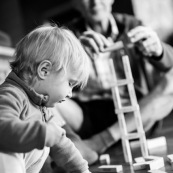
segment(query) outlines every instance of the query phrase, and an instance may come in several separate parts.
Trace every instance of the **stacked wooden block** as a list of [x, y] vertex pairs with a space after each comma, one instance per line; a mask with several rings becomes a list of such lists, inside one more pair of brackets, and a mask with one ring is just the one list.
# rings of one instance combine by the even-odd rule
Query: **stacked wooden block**
[[[129, 163], [133, 163], [132, 155], [129, 141], [133, 139], [137, 139], [140, 141], [140, 145], [143, 158], [148, 156], [148, 152], [145, 134], [141, 118], [140, 111], [136, 96], [133, 82], [134, 83], [129, 60], [129, 57], [126, 55], [124, 50], [120, 50], [122, 57], [123, 68], [125, 76], [125, 79], [118, 79], [117, 77], [116, 70], [114, 66], [114, 59], [110, 59], [110, 67], [112, 72], [113, 78], [113, 85], [111, 89], [112, 89], [112, 94], [115, 107], [115, 116], [118, 116], [118, 119], [121, 132], [123, 150], [125, 161]], [[137, 132], [135, 133], [128, 133], [127, 127], [125, 119], [125, 114], [126, 114], [131, 112], [134, 116], [135, 122], [134, 120], [134, 125], [136, 125]], [[131, 104], [130, 106], [126, 106], [122, 105], [121, 98], [119, 90], [119, 87], [123, 87], [127, 87], [127, 88]], [[116, 48], [123, 49], [123, 44], [118, 44], [118, 46], [115, 46]]]
[[156, 170], [161, 168], [164, 167], [164, 161], [163, 157], [151, 156], [146, 156], [148, 157], [143, 157], [137, 158], [135, 159], [136, 163], [133, 164], [134, 171], [135, 170], [140, 170], [144, 169], [149, 170]]
[[103, 165], [99, 167], [98, 168], [98, 172], [121, 172], [123, 169], [122, 165]]

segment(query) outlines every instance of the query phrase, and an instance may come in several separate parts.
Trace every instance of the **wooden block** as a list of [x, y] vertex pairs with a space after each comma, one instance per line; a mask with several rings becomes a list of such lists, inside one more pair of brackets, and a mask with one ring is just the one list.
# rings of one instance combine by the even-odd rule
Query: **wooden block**
[[149, 155], [151, 156], [144, 157], [145, 161], [149, 161], [158, 160], [159, 159], [164, 161], [163, 158], [164, 157], [155, 156]]
[[138, 111], [139, 109], [139, 105], [134, 105], [136, 106], [125, 106], [120, 109], [116, 109], [116, 114], [126, 113], [131, 112]]
[[142, 157], [139, 157], [134, 159], [136, 163], [146, 162], [144, 161], [146, 160]]
[[140, 137], [142, 133], [128, 133], [127, 138], [127, 139], [131, 139], [129, 140], [134, 139], [139, 139], [139, 137]]
[[100, 173], [101, 172], [119, 172], [123, 170], [122, 165], [103, 165], [98, 167]]
[[167, 155], [167, 159], [169, 162], [173, 162], [173, 154], [169, 154], [171, 155]]
[[116, 51], [123, 48], [124, 46], [122, 41], [117, 41], [119, 42], [116, 42], [112, 45], [111, 46], [106, 48], [102, 50], [100, 51], [104, 53], [105, 52]]
[[144, 169], [149, 170], [153, 170], [158, 169], [164, 167], [164, 161], [163, 157], [152, 156], [148, 156], [144, 158], [143, 157], [135, 158], [135, 161], [138, 161], [138, 163], [134, 163], [133, 166], [134, 170], [140, 170]]
[[133, 166], [134, 170], [141, 170], [146, 169], [146, 162], [142, 162], [140, 163], [134, 163]]
[[106, 165], [110, 165], [110, 158], [109, 154], [102, 154], [101, 156], [100, 154], [99, 160], [101, 164]]
[[169, 156], [168, 154], [166, 158], [168, 162], [171, 166], [172, 169], [173, 167], [173, 154], [170, 154]]
[[[122, 59], [124, 68], [125, 75], [127, 80], [128, 79], [133, 79], [132, 73], [130, 65], [130, 63], [128, 55], [124, 55], [123, 57], [122, 55]], [[134, 88], [134, 86], [135, 85], [131, 85], [131, 86], [133, 89], [132, 88], [131, 92], [135, 93]], [[133, 98], [136, 100], [136, 97]]]
[[157, 159], [155, 159], [151, 161], [146, 162], [146, 169], [149, 170], [153, 170], [158, 169], [164, 167], [164, 159], [161, 157]]
[[165, 171], [159, 170], [150, 170], [147, 172], [152, 173], [167, 173]]
[[139, 148], [140, 146], [140, 141], [138, 140], [133, 140], [135, 141], [130, 141], [130, 147], [133, 149]]
[[167, 145], [166, 139], [163, 135], [162, 137], [160, 137], [152, 139], [148, 139], [147, 142], [148, 150], [154, 149], [155, 148], [168, 146]]
[[121, 86], [129, 84], [133, 84], [134, 83], [133, 79], [120, 79], [122, 80], [118, 80], [115, 85], [117, 86]]

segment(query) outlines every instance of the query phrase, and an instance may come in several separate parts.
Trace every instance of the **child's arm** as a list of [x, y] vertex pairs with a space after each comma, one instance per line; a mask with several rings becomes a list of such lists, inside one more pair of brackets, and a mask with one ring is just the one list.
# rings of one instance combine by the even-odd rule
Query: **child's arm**
[[63, 126], [61, 127], [66, 130], [66, 136], [70, 139], [71, 139], [74, 144], [80, 152], [85, 160], [87, 160], [89, 165], [93, 164], [94, 163], [98, 160], [99, 157], [97, 153], [86, 145], [82, 139], [74, 132], [68, 124], [66, 124]]
[[90, 172], [88, 169], [88, 164], [86, 160], [84, 160], [82, 156], [78, 150], [74, 145], [70, 139], [66, 137], [66, 132], [62, 128], [55, 124], [56, 123], [52, 121], [47, 124], [46, 136], [46, 140], [45, 142], [46, 146], [47, 146], [51, 147], [50, 152], [51, 150], [50, 155], [57, 165], [63, 167], [66, 171], [76, 173], [84, 173]]
[[[28, 152], [34, 149], [43, 149], [45, 142], [46, 128], [46, 124], [42, 122], [39, 120], [28, 121], [27, 118], [27, 109], [28, 103], [26, 97], [26, 95], [20, 90], [15, 88], [17, 87], [7, 87], [6, 85], [2, 85], [0, 89], [0, 135], [1, 139], [0, 140], [0, 150], [6, 152], [4, 151], [11, 152]], [[35, 116], [38, 115], [39, 111], [38, 109], [38, 112], [35, 112]]]
[[[69, 138], [74, 143], [75, 147], [79, 150], [83, 157], [88, 163], [90, 165], [94, 163], [98, 160], [98, 154], [87, 146], [83, 141], [72, 129], [65, 121], [62, 117], [58, 110], [54, 108], [49, 108], [50, 112], [51, 110], [51, 115], [53, 115], [53, 116], [52, 120], [57, 122], [55, 123], [57, 124], [65, 130], [67, 138]], [[48, 121], [50, 121], [49, 119]]]

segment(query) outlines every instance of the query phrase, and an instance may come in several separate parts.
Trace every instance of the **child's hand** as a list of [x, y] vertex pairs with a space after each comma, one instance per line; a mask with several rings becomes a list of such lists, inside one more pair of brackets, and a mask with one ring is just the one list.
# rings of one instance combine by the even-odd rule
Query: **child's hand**
[[140, 51], [140, 52], [146, 56], [154, 56], [158, 57], [161, 56], [162, 52], [163, 52], [163, 48], [160, 40], [156, 32], [155, 32], [151, 29], [149, 27], [139, 26], [129, 31], [127, 35], [129, 36], [130, 41], [136, 45]]
[[58, 143], [61, 138], [66, 134], [65, 130], [64, 130], [53, 121], [49, 121], [47, 124], [46, 129], [46, 137], [45, 144], [47, 147], [51, 147]]

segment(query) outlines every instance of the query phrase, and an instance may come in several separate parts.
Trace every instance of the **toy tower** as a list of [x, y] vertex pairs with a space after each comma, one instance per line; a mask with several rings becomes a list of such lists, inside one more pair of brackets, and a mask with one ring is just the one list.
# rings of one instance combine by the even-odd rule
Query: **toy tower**
[[[148, 156], [148, 152], [145, 133], [144, 131], [139, 108], [134, 88], [134, 83], [131, 70], [129, 59], [128, 55], [125, 54], [124, 47], [123, 43], [120, 41], [116, 43], [111, 47], [106, 49], [105, 48], [105, 52], [110, 51], [117, 51], [117, 50], [121, 51], [123, 67], [124, 69], [125, 79], [118, 80], [117, 78], [115, 69], [113, 59], [110, 59], [110, 65], [113, 76], [114, 79], [113, 84], [111, 87], [113, 99], [115, 107], [115, 112], [118, 117], [119, 125], [122, 137], [122, 144], [125, 161], [129, 163], [133, 163], [131, 150], [130, 145], [130, 140], [135, 139], [139, 139], [141, 150], [142, 155], [143, 157], [147, 157]], [[126, 113], [131, 113], [129, 112], [133, 113], [135, 119], [135, 123], [137, 131], [136, 133], [128, 133], [124, 115]], [[126, 86], [127, 88], [131, 104], [130, 106], [123, 106], [121, 102], [121, 99], [119, 89], [122, 86]]]

